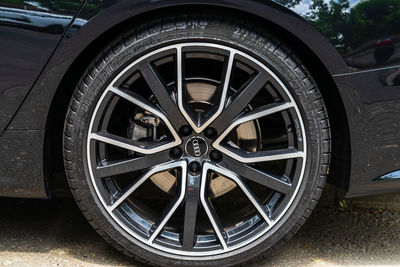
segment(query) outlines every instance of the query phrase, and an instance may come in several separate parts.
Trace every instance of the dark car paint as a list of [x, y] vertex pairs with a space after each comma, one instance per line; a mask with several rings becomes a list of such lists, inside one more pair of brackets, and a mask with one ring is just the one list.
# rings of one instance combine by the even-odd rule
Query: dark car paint
[[0, 2], [0, 34], [1, 38], [0, 47], [0, 91], [0, 133], [3, 131], [24, 98], [47, 61], [50, 57], [67, 28], [72, 21], [74, 15], [80, 7], [82, 0], [72, 0], [68, 1], [68, 5], [57, 5], [50, 1], [40, 0], [35, 2], [19, 0], [6, 0]]
[[[395, 33], [389, 32], [375, 37], [359, 47], [355, 47], [350, 41], [344, 42], [345, 46], [327, 32], [325, 37], [311, 25], [322, 30], [335, 24], [335, 19], [322, 20], [326, 25], [318, 25], [319, 21], [295, 9], [301, 4], [309, 5], [308, 0], [301, 1], [279, 0], [289, 6], [293, 11], [269, 1], [247, 1], [243, 0], [231, 1], [220, 0], [216, 1], [149, 1], [145, 0], [127, 1], [120, 0], [104, 1], [86, 1], [51, 58], [34, 84], [30, 92], [0, 139], [0, 158], [2, 158], [0, 180], [5, 186], [0, 187], [0, 195], [7, 196], [44, 197], [48, 194], [44, 177], [49, 177], [51, 170], [47, 165], [48, 150], [55, 148], [48, 137], [54, 134], [53, 109], [60, 108], [57, 101], [52, 102], [54, 96], [66, 98], [71, 89], [62, 82], [63, 75], [70, 69], [79, 69], [77, 63], [90, 53], [91, 44], [98, 42], [108, 42], [109, 35], [102, 33], [112, 31], [122, 23], [138, 15], [164, 8], [172, 8], [182, 5], [218, 6], [242, 11], [264, 19], [284, 29], [298, 41], [308, 46], [334, 79], [344, 105], [350, 128], [351, 159], [350, 180], [348, 186], [348, 196], [394, 191], [400, 191], [400, 180], [392, 179], [380, 180], [375, 178], [399, 169], [400, 113], [398, 96], [399, 86], [396, 72], [400, 71], [397, 47], [397, 38]], [[7, 118], [10, 118], [29, 89], [29, 85], [19, 100], [8, 100]], [[353, 8], [358, 5], [360, 1], [352, 1]], [[31, 32], [36, 30], [31, 28], [25, 31]], [[303, 19], [300, 15], [307, 18], [311, 23]], [[294, 11], [300, 12], [297, 16]], [[24, 39], [18, 40], [23, 43]]]
[[4, 131], [13, 117], [59, 43], [72, 21], [74, 16], [82, 4], [84, 0], [53, 1], [39, 0], [35, 1], [15, 0], [2, 0], [0, 4], [0, 139], [0, 196], [45, 197], [44, 190], [44, 175], [42, 171], [43, 147], [43, 130], [38, 128], [20, 131]]

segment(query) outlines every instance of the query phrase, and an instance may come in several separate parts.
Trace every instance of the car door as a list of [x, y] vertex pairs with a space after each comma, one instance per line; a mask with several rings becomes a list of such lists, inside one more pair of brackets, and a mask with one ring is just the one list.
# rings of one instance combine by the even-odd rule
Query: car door
[[44, 0], [31, 1], [23, 0], [2, 0], [0, 3], [0, 136], [6, 127], [32, 86], [62, 37], [72, 20], [74, 15], [79, 9], [84, 0], [58, 0], [54, 1]]

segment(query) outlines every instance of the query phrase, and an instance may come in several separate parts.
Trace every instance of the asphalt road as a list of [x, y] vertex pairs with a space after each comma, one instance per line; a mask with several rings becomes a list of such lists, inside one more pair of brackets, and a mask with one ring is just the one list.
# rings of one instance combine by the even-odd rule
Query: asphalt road
[[[30, 200], [4, 199], [0, 198], [1, 215], [0, 224], [0, 266], [133, 266], [142, 266], [130, 260], [120, 254], [102, 240], [84, 219], [72, 199], [44, 200]], [[391, 265], [400, 265], [400, 210], [356, 209], [340, 209], [336, 207], [327, 207], [319, 206], [315, 211], [310, 219], [295, 237], [277, 251], [271, 251], [269, 257], [263, 262], [252, 266], [308, 266]]]

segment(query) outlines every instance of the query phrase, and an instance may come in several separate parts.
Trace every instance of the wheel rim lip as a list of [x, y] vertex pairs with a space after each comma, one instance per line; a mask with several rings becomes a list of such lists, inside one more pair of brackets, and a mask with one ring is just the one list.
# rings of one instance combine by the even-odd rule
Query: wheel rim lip
[[[259, 240], [263, 237], [266, 238], [270, 235], [266, 234], [278, 224], [285, 215], [292, 205], [298, 194], [300, 188], [303, 183], [307, 156], [307, 137], [302, 116], [297, 104], [289, 90], [277, 75], [263, 63], [255, 58], [237, 49], [224, 45], [206, 42], [188, 42], [170, 45], [157, 49], [146, 54], [135, 60], [127, 66], [112, 80], [108, 86], [112, 86], [127, 72], [140, 62], [161, 52], [173, 49], [180, 49], [191, 46], [200, 47], [210, 47], [229, 51], [241, 56], [251, 61], [260, 67], [264, 71], [265, 71], [275, 79], [283, 89], [293, 105], [292, 107], [295, 111], [300, 125], [301, 130], [304, 155], [298, 181], [291, 197], [286, 206], [280, 213], [278, 217], [270, 224], [257, 234], [249, 239], [239, 243], [226, 249], [222, 249], [209, 251], [189, 251], [173, 249], [162, 246], [154, 242], [149, 244], [148, 240], [140, 236], [126, 226], [109, 208], [98, 188], [96, 183], [90, 156], [91, 143], [89, 137], [92, 132], [95, 118], [100, 107], [107, 94], [108, 90], [104, 90], [95, 107], [91, 117], [88, 129], [86, 132], [86, 162], [91, 182], [97, 196], [108, 215], [130, 236], [137, 240], [142, 244], [170, 254], [180, 256], [209, 256], [222, 255], [228, 252], [235, 251]], [[182, 160], [182, 164], [187, 168], [187, 162]], [[227, 169], [223, 169], [235, 175], [235, 173]], [[175, 162], [171, 160], [169, 163]], [[177, 141], [175, 140], [175, 145]]]

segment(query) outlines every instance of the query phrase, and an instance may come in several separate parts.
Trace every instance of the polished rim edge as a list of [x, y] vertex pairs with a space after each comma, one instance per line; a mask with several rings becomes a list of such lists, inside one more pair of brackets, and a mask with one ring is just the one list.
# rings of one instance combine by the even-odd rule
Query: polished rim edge
[[[210, 43], [197, 42], [172, 45], [155, 50], [141, 57], [130, 64], [116, 76], [100, 97], [95, 108], [89, 125], [86, 145], [88, 170], [92, 184], [99, 199], [105, 209], [115, 222], [130, 235], [141, 242], [161, 251], [182, 256], [209, 256], [223, 253], [235, 250], [255, 241], [266, 234], [273, 226], [277, 224], [291, 206], [297, 194], [302, 183], [306, 165], [307, 147], [305, 129], [301, 114], [291, 94], [283, 82], [271, 70], [258, 60], [236, 49], [222, 45]], [[201, 132], [209, 125], [220, 115], [224, 108], [224, 101], [220, 101], [220, 104], [216, 113], [201, 125], [195, 125], [183, 106], [182, 93], [182, 75], [179, 62], [182, 48], [190, 46], [203, 47], [209, 47], [229, 51], [229, 65], [232, 67], [233, 56], [238, 55], [251, 61], [260, 67], [270, 75], [284, 90], [290, 101], [276, 108], [283, 109], [291, 108], [295, 110], [300, 126], [303, 147], [303, 151], [298, 151], [296, 155], [292, 154], [288, 155], [288, 158], [298, 157], [302, 158], [301, 168], [298, 182], [290, 199], [286, 206], [276, 219], [272, 220], [267, 216], [263, 217], [269, 226], [264, 229], [253, 238], [230, 247], [226, 244], [222, 235], [217, 226], [211, 218], [208, 203], [204, 196], [207, 174], [210, 169], [218, 172], [235, 181], [260, 212], [263, 209], [257, 201], [251, 199], [251, 195], [247, 194], [245, 186], [237, 178], [237, 174], [214, 164], [206, 162], [203, 167], [200, 191], [201, 193], [200, 199], [209, 217], [216, 234], [221, 243], [223, 248], [219, 250], [209, 251], [192, 251], [176, 250], [162, 246], [153, 242], [162, 229], [162, 228], [185, 197], [187, 161], [172, 161], [153, 168], [142, 178], [143, 182], [154, 173], [164, 170], [178, 167], [182, 169], [181, 182], [181, 190], [179, 197], [170, 213], [159, 226], [155, 233], [148, 239], [141, 237], [126, 226], [112, 211], [117, 206], [115, 202], [111, 207], [105, 202], [96, 184], [91, 157], [90, 159], [91, 140], [105, 141], [113, 144], [114, 140], [107, 139], [107, 136], [103, 136], [93, 132], [93, 127], [94, 121], [100, 106], [108, 93], [112, 92], [118, 95], [124, 94], [113, 86], [119, 79], [122, 76], [136, 65], [142, 61], [161, 52], [176, 48], [178, 60], [178, 84], [177, 88], [178, 96], [178, 105], [179, 109], [189, 123], [197, 133]], [[156, 110], [150, 106], [144, 106], [142, 108], [150, 111], [161, 118], [173, 135], [175, 141], [150, 149], [144, 149], [133, 145], [125, 148], [144, 154], [152, 154], [175, 146], [181, 144], [181, 140], [178, 134], [162, 111]], [[257, 116], [251, 116], [238, 120], [222, 133], [212, 145], [216, 149], [237, 160], [246, 163], [253, 162], [255, 158], [248, 158], [239, 156], [221, 145], [221, 142], [228, 133], [236, 126], [243, 122], [252, 120], [257, 118]], [[225, 97], [229, 82], [229, 78], [227, 78], [224, 83], [222, 95]], [[143, 104], [132, 96], [122, 95], [126, 98], [130, 97], [133, 102], [139, 106]], [[265, 115], [259, 114], [260, 117]]]

